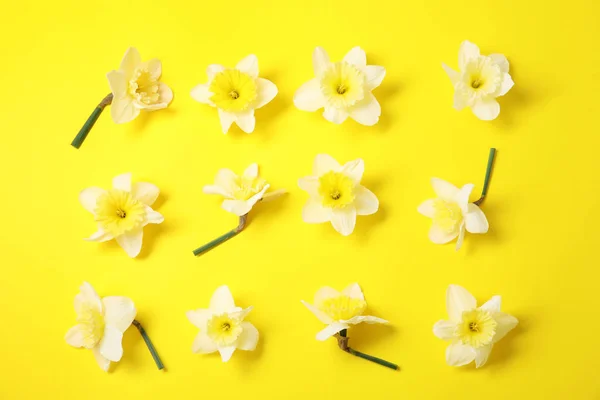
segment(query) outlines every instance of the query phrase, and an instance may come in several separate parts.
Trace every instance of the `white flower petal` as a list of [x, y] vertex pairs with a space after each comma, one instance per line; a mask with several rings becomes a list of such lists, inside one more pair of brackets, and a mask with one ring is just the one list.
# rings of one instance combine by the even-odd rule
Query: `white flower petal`
[[103, 231], [103, 229], [99, 227], [98, 230], [89, 237], [88, 238], [84, 238], [85, 241], [101, 242], [105, 242], [113, 239], [114, 238], [112, 234], [108, 232]]
[[324, 312], [319, 309], [315, 306], [301, 299], [301, 303], [307, 307], [319, 320], [325, 324], [330, 324], [334, 322], [334, 320], [328, 315]]
[[253, 310], [253, 306], [251, 306], [244, 309], [242, 309], [239, 307], [235, 307], [235, 311], [231, 312], [230, 311], [230, 316], [233, 318], [240, 320], [244, 320], [247, 315]]
[[479, 47], [465, 39], [461, 44], [459, 51], [458, 65], [461, 72], [463, 72], [465, 67], [469, 60], [476, 58], [480, 56], [480, 52]]
[[323, 207], [321, 203], [317, 200], [313, 199], [309, 199], [302, 209], [302, 220], [307, 223], [320, 223], [329, 222], [331, 219], [331, 209], [329, 208]]
[[128, 88], [128, 83], [125, 76], [124, 72], [114, 70], [107, 73], [107, 77], [109, 84], [110, 89], [114, 97], [120, 98], [124, 96], [127, 92]]
[[475, 350], [476, 352], [475, 362], [476, 364], [476, 368], [478, 368], [482, 367], [486, 363], [493, 346], [493, 344], [490, 344], [479, 348]]
[[83, 190], [79, 193], [79, 200], [83, 207], [88, 211], [93, 214], [95, 214], [96, 205], [97, 203], [97, 199], [106, 192], [104, 189], [96, 187], [91, 187]]
[[128, 192], [131, 192], [131, 173], [125, 173], [114, 177], [112, 183], [114, 188]]
[[259, 201], [262, 199], [265, 193], [270, 187], [270, 186], [271, 185], [267, 184], [262, 188], [262, 190], [254, 195], [249, 199], [246, 202], [252, 207]]
[[454, 70], [450, 67], [444, 63], [442, 63], [442, 66], [444, 70], [450, 79], [453, 86], [460, 80], [460, 73]]
[[152, 78], [157, 80], [161, 78], [162, 72], [162, 65], [161, 61], [155, 58], [143, 63], [142, 67], [143, 67], [147, 68], [149, 73]]
[[320, 341], [324, 341], [330, 337], [334, 335], [344, 329], [348, 329], [349, 325], [342, 323], [335, 322], [324, 328], [324, 329], [317, 333], [316, 338], [316, 339]]
[[236, 347], [241, 350], [249, 351], [253, 351], [256, 347], [259, 339], [259, 333], [255, 326], [249, 322], [245, 321], [240, 324], [243, 330], [239, 337], [238, 336]]
[[259, 172], [257, 163], [252, 163], [245, 169], [242, 175], [242, 179], [252, 180], [257, 178]]
[[364, 161], [361, 159], [358, 159], [348, 162], [342, 166], [341, 172], [348, 177], [353, 181], [355, 185], [358, 185], [360, 182], [364, 173]]
[[253, 109], [251, 109], [243, 112], [237, 113], [235, 117], [235, 121], [239, 128], [246, 133], [251, 133], [254, 131], [256, 122]]
[[318, 154], [315, 158], [313, 165], [313, 176], [319, 177], [331, 171], [338, 172], [341, 168], [341, 166], [334, 158], [327, 154]]
[[120, 361], [123, 353], [122, 343], [122, 339], [123, 333], [116, 328], [110, 325], [105, 326], [103, 337], [98, 345], [98, 349], [101, 355], [107, 359], [111, 361], [116, 362]]
[[465, 222], [461, 223], [455, 249], [457, 252], [462, 246], [464, 241], [465, 233]]
[[216, 314], [220, 314], [228, 312], [232, 312], [235, 308], [235, 305], [233, 297], [227, 285], [224, 285], [217, 288], [213, 294], [211, 298], [209, 307], [210, 311]]
[[462, 84], [459, 82], [457, 85], [458, 89], [455, 90], [453, 97], [453, 107], [458, 111], [462, 110], [463, 109], [469, 105], [471, 101], [470, 97], [468, 96], [468, 92], [461, 89], [460, 88]]
[[454, 334], [456, 327], [456, 323], [451, 321], [441, 320], [434, 324], [433, 331], [434, 335], [439, 338], [445, 340], [450, 340], [454, 338]]
[[65, 336], [65, 341], [70, 345], [74, 347], [79, 348], [84, 347], [84, 336], [81, 329], [80, 325], [76, 325], [69, 329]]
[[325, 286], [321, 288], [315, 293], [313, 304], [318, 308], [323, 304], [323, 302], [329, 299], [334, 298], [340, 296], [340, 292], [333, 288], [326, 286]]
[[313, 67], [315, 76], [318, 78], [329, 65], [330, 61], [329, 57], [326, 51], [321, 47], [316, 47], [313, 53]]
[[134, 258], [141, 252], [143, 233], [142, 229], [136, 229], [125, 233], [115, 238], [117, 242], [125, 251], [129, 257]]
[[111, 361], [109, 360], [100, 354], [98, 347], [96, 347], [92, 349], [93, 354], [96, 361], [102, 370], [107, 371], [109, 370]]
[[433, 199], [429, 199], [421, 203], [417, 209], [418, 212], [423, 215], [430, 218], [433, 218], [435, 211], [434, 205], [434, 201]]
[[148, 206], [150, 206], [155, 202], [158, 197], [160, 193], [159, 188], [155, 185], [150, 183], [142, 182], [136, 182], [131, 185], [131, 192], [133, 197], [137, 200], [142, 202]]
[[111, 326], [123, 333], [127, 330], [132, 323], [137, 313], [135, 306], [132, 300], [126, 297], [120, 296], [109, 296], [102, 299], [104, 310], [104, 319], [106, 324]]
[[129, 80], [133, 74], [135, 69], [141, 64], [141, 56], [138, 50], [133, 47], [131, 47], [126, 50], [120, 65], [120, 70], [125, 73], [126, 80]]
[[218, 109], [218, 113], [222, 129], [222, 131], [225, 135], [227, 133], [232, 123], [236, 121], [236, 115], [233, 113], [225, 111], [221, 109]]
[[476, 205], [472, 203], [468, 203], [468, 212], [464, 216], [466, 226], [466, 230], [471, 233], [486, 233], [489, 228], [489, 224], [482, 210]]
[[353, 233], [355, 226], [357, 213], [356, 209], [354, 205], [350, 205], [340, 209], [332, 209], [331, 214], [331, 223], [335, 230], [344, 236], [347, 236]]
[[203, 193], [208, 194], [213, 194], [220, 195], [226, 198], [231, 198], [233, 197], [230, 191], [223, 188], [219, 186], [213, 185], [207, 185], [203, 187]]
[[518, 325], [518, 319], [508, 314], [499, 312], [494, 314], [494, 319], [497, 321], [496, 332], [493, 339], [493, 343], [495, 343], [502, 339], [504, 336]]
[[448, 201], [455, 201], [459, 191], [459, 189], [450, 183], [441, 179], [437, 178], [432, 178], [431, 181], [432, 186], [437, 196], [443, 200]]
[[227, 69], [223, 66], [218, 64], [212, 64], [208, 66], [206, 71], [209, 82], [212, 81], [215, 75]]
[[232, 200], [228, 199], [223, 201], [222, 206], [223, 209], [238, 216], [242, 216], [248, 214], [252, 208], [254, 204], [250, 204], [248, 201], [240, 200]]
[[257, 94], [257, 98], [254, 107], [256, 109], [260, 108], [267, 104], [274, 99], [278, 92], [277, 86], [272, 82], [266, 79], [262, 78], [256, 78]]
[[355, 196], [354, 205], [356, 209], [357, 215], [371, 215], [377, 212], [379, 207], [379, 202], [377, 197], [369, 190], [362, 185], [358, 185], [355, 189]]
[[451, 321], [456, 322], [460, 322], [462, 318], [462, 312], [476, 309], [476, 300], [467, 290], [460, 286], [451, 284], [447, 289], [446, 298], [447, 313]]
[[372, 93], [366, 93], [364, 99], [362, 100], [349, 110], [350, 117], [360, 124], [367, 126], [372, 126], [376, 124], [379, 120], [381, 113], [381, 109], [380, 105]]
[[160, 81], [158, 85], [159, 87], [158, 91], [159, 95], [159, 99], [160, 103], [154, 104], [146, 109], [155, 110], [166, 108], [172, 101], [174, 96], [171, 88], [166, 84]]
[[319, 182], [319, 178], [315, 176], [309, 176], [307, 177], [303, 177], [298, 180], [298, 185], [301, 189], [305, 191], [312, 197], [319, 197], [318, 189], [320, 184]]
[[236, 349], [234, 346], [228, 346], [226, 347], [222, 347], [218, 348], [218, 350], [221, 356], [223, 362], [225, 362], [229, 361], [233, 354]]
[[192, 89], [190, 93], [191, 97], [198, 102], [205, 104], [208, 104], [214, 107], [214, 103], [210, 99], [213, 95], [213, 93], [209, 91], [209, 84], [199, 84]]
[[497, 93], [496, 92], [496, 96], [502, 96], [506, 94], [514, 85], [514, 82], [511, 76], [507, 73], [503, 75], [503, 79], [501, 83]]
[[305, 83], [295, 92], [293, 100], [295, 106], [300, 110], [312, 112], [324, 107], [326, 104], [326, 100], [320, 88], [320, 83], [318, 78], [315, 78]]
[[344, 122], [348, 117], [349, 115], [347, 111], [343, 109], [339, 109], [332, 107], [325, 106], [325, 109], [323, 113], [323, 117], [327, 120], [331, 122], [336, 124], [340, 124]]
[[364, 50], [357, 46], [353, 48], [344, 56], [343, 61], [356, 66], [360, 71], [366, 67], [366, 54]]
[[380, 85], [386, 74], [386, 70], [383, 66], [371, 65], [367, 65], [365, 69], [366, 81], [366, 90], [370, 91], [380, 86]]
[[428, 236], [431, 241], [436, 244], [445, 244], [455, 239], [460, 234], [460, 230], [456, 230], [451, 232], [447, 232], [446, 230], [442, 229], [436, 224], [432, 223]]
[[508, 73], [509, 71], [509, 63], [507, 59], [504, 55], [496, 53], [494, 53], [487, 56], [492, 59], [495, 64], [499, 66], [502, 73]]
[[338, 322], [344, 323], [350, 325], [356, 325], [361, 323], [374, 324], [386, 324], [390, 323], [386, 320], [378, 317], [372, 316], [365, 316], [359, 315], [361, 316], [356, 316], [351, 318], [348, 320], [342, 320]]
[[218, 348], [216, 342], [215, 344], [205, 332], [199, 332], [195, 338], [192, 347], [192, 353], [208, 354], [216, 352]]
[[448, 365], [453, 366], [461, 366], [466, 365], [470, 363], [475, 359], [476, 355], [475, 349], [471, 347], [457, 342], [449, 345], [446, 350], [446, 360]]
[[80, 315], [82, 309], [82, 305], [85, 303], [87, 306], [91, 306], [97, 311], [101, 313], [103, 312], [103, 307], [101, 299], [96, 292], [92, 286], [88, 282], [84, 282], [80, 287], [80, 292], [75, 296], [74, 303], [74, 308], [77, 315]]
[[495, 295], [489, 300], [481, 306], [480, 305], [480, 309], [488, 311], [493, 313], [498, 312], [500, 312], [501, 306], [501, 296], [497, 295]]
[[195, 326], [204, 332], [206, 329], [208, 320], [213, 316], [213, 312], [208, 309], [195, 309], [197, 310], [186, 311], [186, 315], [189, 321]]
[[364, 300], [364, 295], [358, 283], [352, 283], [342, 290], [342, 294], [348, 296], [348, 297], [357, 299]]
[[210, 186], [203, 187], [204, 193], [211, 194], [221, 194], [228, 198], [233, 198], [233, 193], [237, 188], [237, 183], [238, 176], [234, 172], [227, 168], [223, 168], [218, 171], [215, 177], [214, 186], [218, 187], [222, 189], [220, 193], [216, 193], [216, 189], [215, 189]]
[[455, 201], [459, 206], [460, 207], [463, 214], [467, 214], [468, 210], [469, 198], [474, 186], [473, 184], [465, 184], [459, 191], [455, 199]]
[[481, 120], [489, 121], [490, 120], [494, 120], [499, 115], [500, 109], [500, 104], [492, 97], [488, 98], [481, 99], [471, 106], [471, 109], [475, 116], [476, 116]]
[[271, 201], [287, 193], [288, 192], [284, 189], [280, 189], [276, 190], [273, 190], [275, 191], [265, 193], [262, 198], [262, 201], [265, 202]]
[[257, 78], [259, 73], [259, 69], [257, 56], [253, 54], [250, 54], [243, 59], [237, 64], [235, 68], [244, 73], [249, 75], [253, 78]]
[[132, 98], [128, 96], [121, 97], [114, 97], [110, 107], [111, 115], [112, 118], [115, 123], [120, 124], [129, 122], [136, 118], [140, 113], [140, 109], [135, 106]]

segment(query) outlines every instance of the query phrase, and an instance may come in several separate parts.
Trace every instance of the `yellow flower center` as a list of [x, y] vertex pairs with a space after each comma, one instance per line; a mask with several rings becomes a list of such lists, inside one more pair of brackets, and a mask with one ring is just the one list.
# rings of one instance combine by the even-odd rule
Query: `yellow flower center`
[[240, 177], [238, 177], [235, 183], [235, 188], [233, 192], [234, 198], [238, 200], [247, 200], [254, 195], [260, 192], [264, 187], [267, 182], [263, 179], [258, 177], [254, 179], [247, 179]]
[[356, 298], [352, 298], [345, 295], [339, 295], [341, 296], [326, 299], [319, 305], [317, 307], [333, 319], [337, 321], [342, 320], [348, 320], [353, 317], [361, 315], [366, 309], [367, 305], [365, 301]]
[[347, 176], [342, 173], [330, 171], [319, 178], [319, 186], [318, 191], [322, 198], [322, 204], [324, 207], [339, 208], [346, 206], [352, 203], [355, 199], [354, 190], [354, 182]]
[[433, 223], [443, 230], [449, 233], [454, 232], [459, 228], [463, 218], [462, 211], [456, 202], [448, 202], [441, 199], [434, 199], [434, 210]]
[[462, 315], [462, 321], [458, 324], [456, 334], [463, 344], [469, 345], [474, 348], [478, 348], [490, 344], [496, 332], [497, 323], [492, 316], [490, 312], [479, 309], [475, 309], [470, 311], [464, 311]]
[[494, 64], [491, 58], [482, 56], [472, 60], [465, 66], [464, 83], [468, 88], [472, 90], [476, 96], [494, 93], [501, 83], [502, 74], [498, 66]]
[[257, 88], [255, 80], [251, 76], [236, 69], [230, 69], [221, 72], [215, 75], [209, 87], [209, 91], [214, 94], [210, 99], [220, 109], [232, 112], [237, 112], [246, 110], [251, 103], [257, 98]]
[[146, 212], [144, 204], [134, 199], [131, 193], [117, 189], [111, 189], [98, 198], [95, 211], [96, 216], [95, 219], [100, 225], [104, 231], [108, 232], [115, 237], [122, 235], [124, 233], [141, 227], [145, 220], [146, 216]]
[[242, 332], [243, 328], [241, 326], [241, 320], [232, 317], [228, 313], [213, 316], [207, 323], [207, 334], [211, 340], [220, 346], [228, 346], [235, 342], [235, 341]]
[[141, 103], [147, 105], [155, 104], [160, 100], [158, 80], [154, 79], [146, 68], [139, 68], [135, 70], [132, 78], [129, 83], [129, 94]]
[[364, 92], [365, 74], [353, 65], [345, 62], [338, 62], [329, 66], [324, 72], [321, 78], [320, 83], [321, 90], [329, 105], [336, 108], [346, 108], [352, 106], [364, 98]]
[[103, 337], [105, 324], [103, 314], [89, 304], [83, 303], [77, 319], [83, 338], [84, 347], [89, 348], [95, 347]]

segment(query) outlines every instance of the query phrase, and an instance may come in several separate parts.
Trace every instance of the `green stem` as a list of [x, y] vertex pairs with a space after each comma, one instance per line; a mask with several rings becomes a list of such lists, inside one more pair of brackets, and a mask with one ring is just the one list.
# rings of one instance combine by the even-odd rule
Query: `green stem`
[[193, 253], [196, 256], [200, 255], [205, 252], [211, 249], [233, 237], [243, 230], [246, 224], [247, 218], [247, 214], [239, 217], [239, 223], [237, 227], [230, 231], [217, 238], [202, 246], [194, 250]]
[[110, 93], [100, 102], [91, 114], [77, 135], [72, 142], [71, 145], [77, 149], [82, 145], [90, 131], [103, 111], [106, 106], [112, 103], [113, 95], [114, 94]]
[[494, 162], [496, 153], [496, 149], [491, 147], [489, 154], [484, 183], [482, 192], [481, 196], [478, 200], [473, 203], [480, 207], [483, 202], [487, 194]]
[[142, 326], [139, 321], [133, 320], [132, 324], [138, 329], [146, 344], [159, 370], [164, 369], [164, 366], [157, 352], [145, 330]]
[[348, 344], [347, 330], [345, 329], [339, 332], [339, 336], [344, 339], [338, 340], [338, 344], [341, 349], [353, 355], [373, 362], [386, 367], [394, 370], [398, 370], [399, 366], [395, 364], [373, 356], [360, 352], [349, 347]]

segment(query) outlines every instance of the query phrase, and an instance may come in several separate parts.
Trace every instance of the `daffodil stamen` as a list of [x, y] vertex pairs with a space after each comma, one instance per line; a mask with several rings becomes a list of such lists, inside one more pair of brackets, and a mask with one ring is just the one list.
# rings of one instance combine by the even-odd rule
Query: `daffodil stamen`
[[322, 198], [322, 203], [324, 207], [335, 208], [342, 208], [352, 203], [355, 199], [354, 188], [355, 185], [352, 179], [340, 172], [329, 171], [329, 172], [319, 177], [319, 186], [318, 191]]
[[350, 107], [364, 98], [364, 92], [365, 76], [363, 72], [350, 63], [344, 62], [338, 62], [330, 65], [325, 71], [320, 81], [321, 90], [328, 104], [334, 107]]
[[246, 110], [256, 99], [258, 95], [256, 83], [254, 79], [249, 75], [236, 69], [228, 69], [216, 74], [209, 87], [209, 91], [214, 94], [209, 98], [218, 108], [230, 112], [238, 112]]
[[144, 204], [134, 198], [131, 193], [116, 189], [111, 189], [97, 199], [96, 211], [96, 220], [105, 231], [110, 233], [115, 237], [139, 228], [143, 225], [146, 219], [146, 210]]

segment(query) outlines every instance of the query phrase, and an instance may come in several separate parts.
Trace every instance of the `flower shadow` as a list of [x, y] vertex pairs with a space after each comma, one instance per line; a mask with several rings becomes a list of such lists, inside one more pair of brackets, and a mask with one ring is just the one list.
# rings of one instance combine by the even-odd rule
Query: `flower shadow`
[[516, 84], [505, 95], [498, 98], [501, 109], [500, 115], [493, 123], [500, 128], [506, 130], [511, 129], [515, 122], [517, 113], [522, 114], [528, 113], [526, 109], [530, 107], [537, 101], [536, 97], [547, 99], [550, 93], [544, 93], [540, 94], [540, 89], [547, 92], [547, 88], [542, 89], [537, 87], [517, 85], [521, 81], [518, 68], [516, 70], [512, 64], [510, 67], [510, 73]]
[[[369, 236], [376, 226], [381, 224], [386, 220], [387, 214], [385, 207], [382, 207], [381, 201], [380, 199], [379, 209], [375, 214], [364, 216], [357, 216], [357, 222], [354, 234], [357, 239], [362, 242], [368, 240]], [[382, 180], [369, 179], [360, 183], [374, 193], [379, 193], [382, 185]]]

